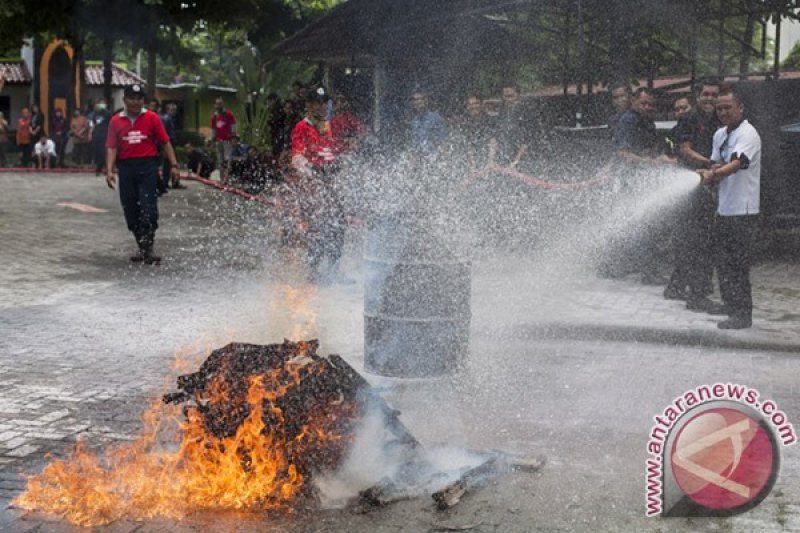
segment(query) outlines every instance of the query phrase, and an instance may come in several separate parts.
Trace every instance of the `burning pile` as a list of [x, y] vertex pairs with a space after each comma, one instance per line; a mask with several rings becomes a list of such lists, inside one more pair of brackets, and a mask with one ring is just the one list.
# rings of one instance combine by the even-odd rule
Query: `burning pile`
[[397, 444], [412, 450], [418, 445], [387, 405], [371, 392], [368, 383], [339, 356], [317, 356], [318, 342], [286, 342], [267, 346], [233, 343], [212, 352], [197, 372], [178, 377], [178, 391], [164, 396], [164, 404], [183, 404], [183, 419], [180, 423], [180, 443], [170, 449], [159, 442], [157, 412], [145, 416], [146, 434], [131, 445], [111, 449], [101, 457], [79, 445], [69, 461], [52, 461], [41, 473], [29, 479], [26, 491], [12, 502], [18, 507], [58, 514], [73, 523], [86, 526], [105, 524], [123, 517], [140, 519], [158, 516], [177, 518], [201, 509], [291, 510], [304, 501], [313, 501], [314, 491], [309, 481], [314, 474], [334, 471], [342, 462], [354, 436], [355, 428], [368, 407], [377, 406]]

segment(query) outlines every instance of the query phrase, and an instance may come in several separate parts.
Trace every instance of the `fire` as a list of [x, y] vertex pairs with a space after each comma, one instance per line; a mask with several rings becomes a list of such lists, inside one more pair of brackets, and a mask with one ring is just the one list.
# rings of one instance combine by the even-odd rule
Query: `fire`
[[[103, 454], [92, 451], [83, 443], [79, 443], [68, 460], [54, 460], [42, 472], [29, 478], [26, 491], [12, 502], [16, 507], [56, 514], [77, 525], [90, 526], [107, 524], [123, 517], [140, 520], [156, 516], [179, 519], [190, 513], [206, 509], [265, 510], [291, 511], [294, 505], [309, 493], [307, 478], [313, 470], [338, 461], [347, 438], [342, 431], [342, 420], [354, 418], [358, 409], [352, 401], [330, 402], [314, 406], [304, 418], [285, 412], [303, 379], [312, 379], [325, 371], [321, 359], [314, 354], [316, 343], [284, 343], [292, 349], [283, 365], [249, 375], [242, 388], [231, 382], [227, 359], [207, 386], [194, 392], [194, 405], [185, 405], [182, 417], [179, 407], [157, 403], [143, 415], [144, 431], [135, 442], [110, 448]], [[178, 425], [177, 440], [163, 442], [170, 422]], [[244, 419], [231, 419], [232, 414]], [[295, 428], [298, 419], [304, 422]]]

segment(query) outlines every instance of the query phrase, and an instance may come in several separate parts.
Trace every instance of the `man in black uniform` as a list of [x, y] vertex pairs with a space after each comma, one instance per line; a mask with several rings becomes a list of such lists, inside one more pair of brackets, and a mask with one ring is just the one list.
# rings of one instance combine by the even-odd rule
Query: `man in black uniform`
[[[698, 311], [715, 312], [720, 307], [707, 298], [713, 291], [712, 229], [717, 202], [711, 187], [700, 185], [692, 192], [684, 227], [678, 234], [683, 236], [676, 244], [676, 266], [663, 295], [668, 299], [687, 299], [687, 309]], [[715, 107], [720, 88], [719, 82], [707, 81], [699, 85], [697, 93], [697, 104], [693, 110], [679, 121], [677, 128], [678, 153], [683, 166], [696, 170], [711, 169], [712, 142], [714, 134], [722, 125], [717, 116]]]

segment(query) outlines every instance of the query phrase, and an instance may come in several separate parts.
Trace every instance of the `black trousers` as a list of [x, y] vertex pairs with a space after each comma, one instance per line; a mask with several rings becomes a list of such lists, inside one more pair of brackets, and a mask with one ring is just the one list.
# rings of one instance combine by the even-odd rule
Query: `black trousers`
[[31, 167], [32, 160], [33, 144], [23, 144], [19, 146], [21, 150], [21, 163], [22, 167], [27, 168]]
[[154, 158], [146, 161], [125, 164], [121, 162], [118, 166], [120, 199], [128, 229], [137, 236], [145, 235], [154, 233], [158, 226], [157, 188], [158, 172], [158, 160]]
[[699, 186], [691, 193], [685, 215], [674, 235], [675, 267], [669, 283], [670, 287], [681, 292], [688, 287], [689, 291], [689, 298], [699, 299], [709, 295], [713, 292], [712, 278], [714, 265], [713, 250], [713, 229], [717, 203], [715, 196], [707, 187]]
[[715, 225], [715, 240], [717, 245], [719, 264], [720, 290], [723, 302], [728, 309], [730, 316], [735, 317], [752, 318], [752, 296], [749, 272], [751, 263], [752, 241], [758, 226], [759, 215], [743, 215], [741, 216], [718, 216]]

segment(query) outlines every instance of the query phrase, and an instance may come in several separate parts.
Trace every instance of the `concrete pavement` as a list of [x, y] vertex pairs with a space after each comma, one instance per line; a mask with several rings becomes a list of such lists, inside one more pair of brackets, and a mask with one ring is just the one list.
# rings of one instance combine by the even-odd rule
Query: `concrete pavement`
[[[795, 448], [786, 448], [780, 482], [766, 502], [743, 516], [713, 521], [644, 519], [644, 448], [652, 417], [685, 389], [710, 381], [738, 380], [773, 398], [799, 427], [800, 268], [791, 249], [800, 250], [796, 235], [785, 234], [780, 257], [754, 268], [754, 328], [721, 333], [712, 317], [683, 310], [678, 302], [663, 300], [660, 288], [640, 285], [630, 280], [601, 280], [580, 269], [563, 276], [536, 275], [550, 270], [536, 257], [515, 252], [483, 253], [474, 260], [472, 346], [466, 372], [447, 380], [390, 380], [371, 376], [423, 443], [447, 442], [480, 449], [501, 448], [526, 453], [545, 453], [551, 460], [540, 475], [508, 475], [473, 495], [447, 515], [436, 514], [427, 501], [408, 501], [365, 516], [330, 510], [297, 520], [225, 513], [197, 516], [181, 524], [158, 520], [115, 524], [107, 531], [272, 531], [287, 527], [311, 531], [422, 531], [471, 526], [474, 531], [591, 530], [611, 531], [800, 530], [800, 469]], [[299, 260], [278, 246], [272, 211], [248, 200], [190, 183], [186, 191], [172, 191], [160, 201], [162, 223], [156, 248], [166, 257], [160, 268], [129, 264], [134, 242], [124, 225], [116, 194], [91, 175], [0, 174], [0, 328], [0, 496], [5, 504], [24, 487], [20, 474], [40, 469], [46, 453], [63, 454], [79, 436], [97, 446], [131, 439], [141, 426], [138, 416], [176, 372], [170, 369], [174, 354], [197, 360], [230, 340], [269, 343], [299, 333], [322, 339], [321, 353], [339, 353], [362, 368], [362, 285], [307, 288]], [[5, 510], [0, 525], [8, 531], [70, 531], [71, 527], [45, 516]], [[362, 226], [351, 229], [345, 266], [352, 275], [359, 276]], [[287, 310], [288, 289], [304, 289], [309, 309]], [[88, 205], [106, 212], [83, 212], [73, 204]]]

